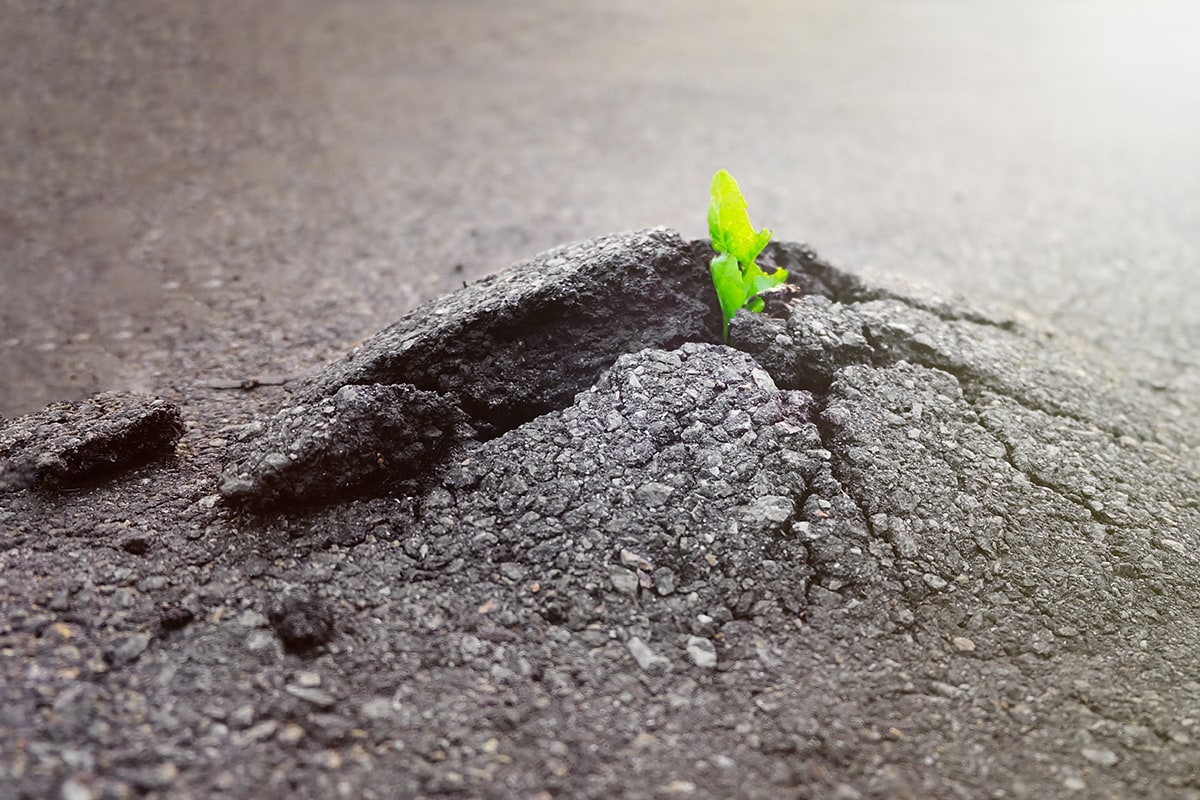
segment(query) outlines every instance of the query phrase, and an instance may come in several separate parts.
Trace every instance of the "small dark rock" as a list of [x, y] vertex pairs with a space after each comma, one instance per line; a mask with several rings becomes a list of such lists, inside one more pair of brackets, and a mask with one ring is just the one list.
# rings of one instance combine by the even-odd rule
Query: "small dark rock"
[[143, 534], [134, 534], [123, 540], [120, 547], [127, 552], [136, 555], [144, 555], [150, 550], [151, 544], [149, 537]]
[[325, 547], [339, 546], [348, 548], [362, 544], [366, 540], [368, 531], [365, 527], [350, 525], [334, 525], [326, 534], [323, 542]]
[[568, 621], [570, 613], [570, 604], [564, 598], [556, 597], [549, 600], [541, 606], [540, 610], [543, 617], [552, 624], [559, 625], [566, 623]]
[[159, 622], [161, 628], [165, 631], [172, 631], [181, 629], [194, 621], [195, 615], [190, 609], [180, 606], [171, 606], [161, 610]]
[[309, 594], [289, 596], [270, 612], [269, 621], [288, 652], [302, 653], [325, 644], [331, 640], [334, 632], [334, 614], [326, 602], [317, 596]]

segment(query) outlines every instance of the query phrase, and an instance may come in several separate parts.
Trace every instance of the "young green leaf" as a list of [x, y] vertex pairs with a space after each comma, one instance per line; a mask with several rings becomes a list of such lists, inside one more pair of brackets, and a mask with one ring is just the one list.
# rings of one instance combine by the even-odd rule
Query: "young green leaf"
[[734, 256], [742, 266], [743, 273], [747, 264], [752, 264], [770, 239], [772, 232], [768, 229], [755, 231], [748, 218], [746, 202], [735, 179], [723, 168], [715, 174], [712, 181], [708, 220], [714, 250]]
[[770, 229], [755, 231], [748, 218], [746, 202], [735, 180], [727, 171], [722, 169], [715, 174], [712, 180], [708, 219], [713, 248], [718, 255], [713, 258], [710, 269], [721, 306], [723, 318], [723, 339], [727, 341], [729, 323], [738, 310], [744, 307], [756, 312], [762, 310], [764, 303], [757, 295], [787, 280], [787, 270], [779, 269], [769, 275], [763, 272], [756, 263], [756, 259], [772, 236]]

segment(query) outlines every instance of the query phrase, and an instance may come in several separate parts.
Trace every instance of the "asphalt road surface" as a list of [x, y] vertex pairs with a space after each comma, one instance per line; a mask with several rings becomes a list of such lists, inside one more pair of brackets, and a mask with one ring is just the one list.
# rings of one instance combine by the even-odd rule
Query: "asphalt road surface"
[[167, 5], [145, 2], [5, 3], [0, 3], [0, 402], [3, 416], [106, 389], [155, 389], [310, 370], [420, 302], [552, 245], [617, 230], [661, 224], [702, 236], [708, 177], [723, 166], [740, 178], [755, 221], [786, 239], [805, 239], [838, 265], [900, 273], [983, 304], [1001, 303], [1099, 342], [1150, 384], [1193, 394], [1197, 385], [1200, 194], [1200, 12], [1187, 2], [790, 1], [420, 2], [292, 2], [283, 7], [239, 0]]
[[[772, 797], [1200, 797], [1198, 454], [1197, 250], [1200, 210], [1200, 12], [1182, 3], [935, 0], [816, 2], [356, 0], [0, 3], [0, 416], [108, 389], [134, 390], [0, 425], [0, 654], [0, 797], [255, 796]], [[433, 298], [555, 244], [656, 224], [703, 236], [709, 176], [722, 166], [740, 178], [755, 222], [811, 244], [845, 273], [812, 261], [801, 247], [777, 248], [808, 289], [771, 315], [740, 315], [729, 348], [692, 342], [672, 353], [641, 349], [660, 322], [679, 321], [661, 287], [680, 283], [679, 309], [710, 305], [704, 255], [666, 231], [596, 239], [432, 305]], [[424, 303], [432, 304], [314, 379], [292, 382]], [[314, 500], [324, 490], [329, 506], [256, 514], [257, 504]], [[857, 271], [899, 273], [900, 282], [858, 281]], [[910, 279], [968, 299], [942, 303]], [[541, 385], [556, 401], [516, 401]]]

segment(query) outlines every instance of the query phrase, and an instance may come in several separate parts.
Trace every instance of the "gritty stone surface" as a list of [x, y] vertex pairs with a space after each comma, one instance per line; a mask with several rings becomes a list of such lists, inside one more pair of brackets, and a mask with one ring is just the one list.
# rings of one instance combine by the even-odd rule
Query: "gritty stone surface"
[[0, 491], [32, 487], [56, 489], [72, 487], [86, 480], [115, 474], [154, 458], [171, 454], [184, 429], [179, 407], [162, 399], [144, 394], [109, 392], [75, 403], [56, 403], [39, 412], [8, 421], [0, 430]]
[[[0, 782], [30, 796], [380, 796], [657, 797], [684, 794], [747, 797], [1148, 797], [1195, 800], [1200, 686], [1192, 674], [1200, 638], [1200, 525], [1197, 408], [1125, 378], [1068, 340], [925, 296], [864, 284], [792, 245], [777, 246], [767, 257], [795, 260], [794, 288], [771, 298], [767, 315], [738, 317], [731, 347], [700, 341], [638, 347], [615, 358], [561, 405], [487, 436], [447, 440], [425, 481], [288, 514], [255, 514], [217, 501], [217, 482], [231, 451], [254, 451], [240, 424], [310, 402], [278, 395], [239, 417], [223, 402], [194, 406], [178, 461], [140, 467], [136, 478], [72, 493], [9, 492], [0, 508], [0, 751]], [[404, 383], [344, 384], [372, 392]], [[310, 412], [343, 389], [312, 399]]]
[[[443, 558], [461, 554], [462, 542], [474, 542], [477, 558], [514, 551], [555, 566], [541, 581], [540, 602], [552, 605], [565, 589], [576, 600], [567, 621], [580, 628], [593, 620], [579, 603], [580, 592], [611, 585], [621, 595], [634, 596], [641, 582], [653, 589], [656, 571], [664, 567], [672, 577], [671, 590], [679, 596], [665, 603], [680, 619], [718, 604], [743, 617], [759, 602], [780, 603], [799, 611], [812, 570], [806, 544], [786, 526], [797, 500], [814, 492], [839, 493], [823, 454], [810, 394], [761, 387], [750, 375], [757, 365], [745, 355], [721, 346], [689, 343], [674, 351], [646, 350], [623, 357], [569, 408], [548, 414], [485, 444], [451, 467], [443, 481], [451, 496], [423, 538], [428, 547], [447, 547]], [[865, 528], [858, 510], [840, 504], [836, 512], [814, 523]], [[722, 424], [735, 412], [745, 416], [747, 427], [731, 429]], [[624, 565], [621, 552], [637, 552], [633, 570]], [[613, 483], [611, 470], [620, 465], [622, 480]], [[794, 499], [776, 494], [782, 488], [794, 493]], [[690, 509], [686, 517], [673, 513], [676, 508]], [[770, 514], [760, 517], [754, 512], [765, 506]], [[647, 496], [645, 486], [663, 486]], [[665, 509], [660, 497], [671, 498]]]
[[381, 491], [387, 487], [422, 478], [431, 465], [437, 463], [450, 446], [475, 434], [454, 398], [402, 384], [396, 385], [348, 385], [316, 402], [289, 405], [264, 423], [256, 422], [242, 430], [218, 488], [229, 501], [262, 505], [296, 504]]

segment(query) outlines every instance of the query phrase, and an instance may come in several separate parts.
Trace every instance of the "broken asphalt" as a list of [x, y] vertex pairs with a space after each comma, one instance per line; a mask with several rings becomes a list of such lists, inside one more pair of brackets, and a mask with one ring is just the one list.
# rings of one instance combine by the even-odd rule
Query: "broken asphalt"
[[833, 267], [799, 244], [772, 245], [764, 257], [792, 274], [764, 315], [739, 315], [724, 347], [706, 270], [706, 245], [659, 228], [580, 243], [538, 256], [408, 315], [317, 375], [281, 387], [174, 398], [183, 437], [160, 401], [117, 395], [16, 419], [1, 432], [3, 553], [0, 587], [5, 789], [20, 797], [356, 796], [605, 797], [1200, 797], [1200, 688], [1193, 671], [1200, 637], [1196, 431], [1187, 398], [1146, 388], [1070, 337], [903, 286], [877, 284]]

